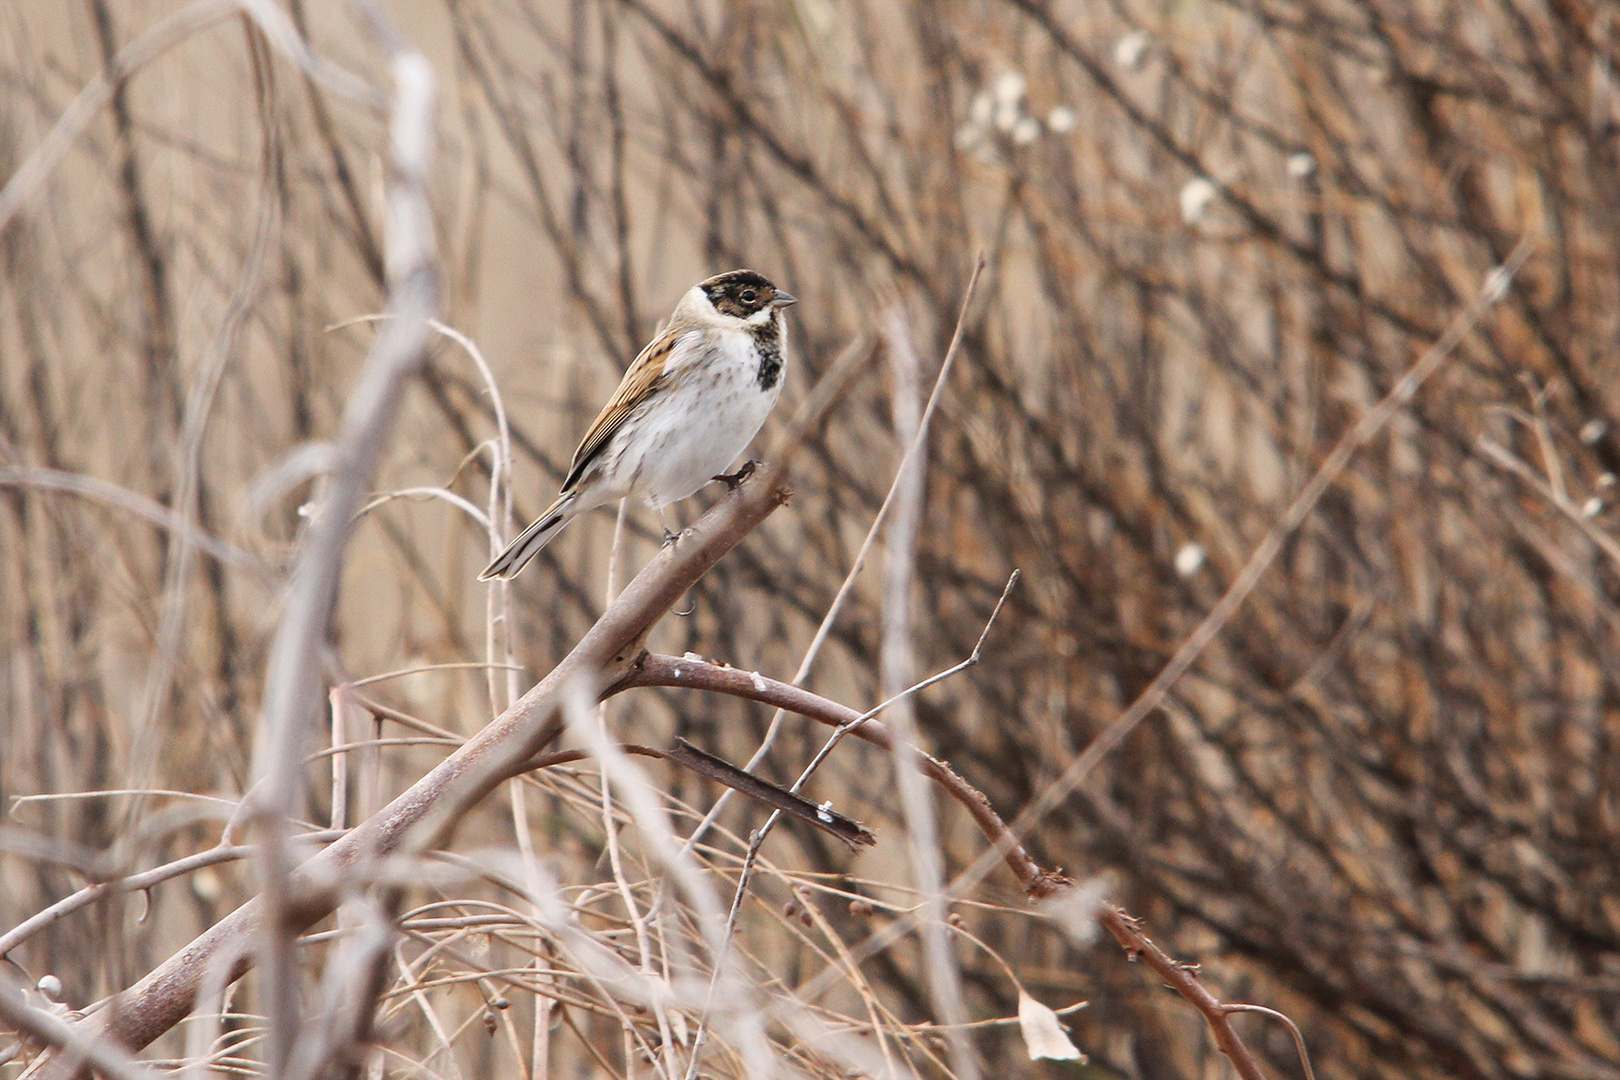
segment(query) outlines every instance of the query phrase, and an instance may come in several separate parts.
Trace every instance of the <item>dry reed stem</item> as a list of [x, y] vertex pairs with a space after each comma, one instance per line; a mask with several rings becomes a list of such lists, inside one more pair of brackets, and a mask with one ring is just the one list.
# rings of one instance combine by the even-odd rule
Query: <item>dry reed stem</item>
[[338, 597], [344, 552], [409, 382], [425, 360], [440, 296], [428, 183], [432, 161], [437, 86], [427, 59], [403, 43], [375, 10], [365, 7], [389, 53], [395, 82], [390, 145], [394, 173], [389, 190], [387, 242], [390, 318], [382, 323], [360, 379], [347, 403], [333, 452], [333, 468], [287, 587], [283, 613], [268, 659], [263, 714], [253, 762], [259, 792], [253, 801], [255, 822], [265, 831], [259, 857], [260, 902], [264, 909], [258, 960], [264, 972], [270, 1039], [268, 1065], [278, 1075], [289, 1067], [302, 1029], [294, 938], [299, 927], [293, 908], [289, 823], [302, 815], [304, 754], [323, 695], [319, 689], [323, 650]]
[[[945, 1029], [951, 1071], [962, 1080], [979, 1080], [978, 1061], [962, 1029], [968, 1018], [960, 970], [945, 921], [949, 913], [943, 893], [945, 874], [939, 827], [927, 786], [908, 760], [907, 750], [920, 742], [912, 697], [902, 693], [913, 684], [914, 653], [912, 611], [916, 550], [926, 491], [927, 464], [920, 390], [920, 365], [903, 312], [895, 306], [888, 311], [884, 333], [893, 378], [892, 409], [897, 444], [908, 447], [893, 484], [894, 514], [888, 528], [884, 571], [882, 624], [878, 662], [880, 698], [894, 702], [885, 713], [897, 735], [891, 756], [913, 878], [922, 896], [920, 935], [922, 939], [926, 987], [933, 1012]], [[956, 334], [928, 402], [927, 416], [931, 417], [957, 350], [975, 279], [964, 302]], [[982, 256], [974, 274], [984, 268]]]

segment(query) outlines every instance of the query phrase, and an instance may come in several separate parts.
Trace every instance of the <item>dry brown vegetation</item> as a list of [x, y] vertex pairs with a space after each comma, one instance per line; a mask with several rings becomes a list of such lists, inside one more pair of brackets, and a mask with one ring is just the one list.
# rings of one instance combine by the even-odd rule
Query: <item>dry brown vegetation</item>
[[[1620, 452], [1620, 14], [1594, 0], [738, 0], [396, 0], [384, 7], [439, 80], [430, 204], [442, 321], [477, 343], [510, 423], [511, 489], [489, 384], [465, 347], [440, 334], [408, 387], [346, 548], [329, 635], [296, 677], [331, 691], [319, 715], [265, 693], [292, 566], [309, 553], [340, 427], [389, 293], [390, 61], [361, 5], [98, 0], [0, 5], [0, 472], [0, 936], [87, 885], [113, 884], [11, 946], [0, 964], [0, 1006], [82, 1009], [129, 986], [277, 878], [276, 818], [246, 794], [278, 750], [308, 783], [279, 793], [312, 842], [327, 843], [415, 782], [569, 652], [603, 612], [607, 591], [656, 558], [656, 525], [631, 507], [616, 561], [612, 513], [579, 519], [505, 595], [477, 583], [493, 512], [504, 535], [550, 498], [576, 437], [682, 290], [707, 273], [748, 264], [798, 294], [789, 394], [765, 434], [778, 438], [842, 353], [864, 367], [791, 464], [792, 501], [749, 530], [658, 624], [650, 646], [792, 681], [888, 492], [984, 251], [987, 265], [927, 438], [920, 486], [905, 486], [804, 685], [858, 710], [969, 655], [1014, 568], [1022, 572], [975, 665], [881, 719], [948, 763], [1019, 830], [1035, 863], [1103, 888], [1219, 999], [1277, 1009], [1299, 1025], [1318, 1077], [1620, 1078], [1620, 665], [1620, 552], [1611, 505]], [[733, 796], [686, 859], [672, 857], [722, 789], [666, 762], [638, 757], [642, 785], [603, 747], [584, 701], [571, 739], [593, 753], [529, 772], [471, 806], [437, 856], [368, 867], [331, 896], [347, 904], [257, 969], [145, 1052], [150, 1061], [291, 1076], [686, 1076], [698, 1024], [713, 1015], [700, 1075], [1027, 1075], [1164, 1078], [1229, 1075], [1203, 1016], [1107, 936], [1080, 942], [1028, 898], [966, 807], [909, 786], [883, 748], [845, 739], [805, 787], [879, 834], [860, 853], [795, 820], [765, 839], [715, 1002], [706, 996], [722, 919], [764, 808]], [[730, 694], [639, 687], [607, 703], [613, 738], [666, 750], [679, 738], [738, 763], [790, 784], [826, 740], [825, 728]], [[1271, 538], [1282, 541], [1255, 588], [1139, 725], [1112, 729]], [[1448, 327], [1462, 331], [1433, 374], [1306, 507], [1295, 497]], [[1090, 1064], [1030, 1063], [1016, 1023], [1020, 990], [1060, 1009]], [[1304, 1075], [1288, 1026], [1263, 1014], [1228, 1018], [1271, 1077]], [[0, 1077], [46, 1062], [39, 1040], [19, 1045]], [[266, 32], [278, 10], [317, 60]]]

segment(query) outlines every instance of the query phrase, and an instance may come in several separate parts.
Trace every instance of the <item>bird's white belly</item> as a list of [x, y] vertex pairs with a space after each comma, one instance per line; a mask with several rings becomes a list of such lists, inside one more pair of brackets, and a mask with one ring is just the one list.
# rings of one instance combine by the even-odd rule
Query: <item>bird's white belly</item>
[[654, 509], [689, 497], [737, 459], [759, 431], [780, 394], [780, 378], [768, 391], [760, 386], [757, 354], [746, 342], [710, 355], [708, 362], [696, 362], [677, 374], [665, 391], [657, 395], [640, 417], [629, 419], [620, 438], [618, 475], [634, 476], [628, 494], [642, 495]]

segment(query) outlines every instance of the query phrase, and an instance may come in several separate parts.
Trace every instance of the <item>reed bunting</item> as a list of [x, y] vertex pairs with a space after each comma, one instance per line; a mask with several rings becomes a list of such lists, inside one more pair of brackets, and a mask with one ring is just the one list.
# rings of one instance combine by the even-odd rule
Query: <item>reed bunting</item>
[[787, 329], [783, 309], [797, 300], [754, 271], [741, 269], [711, 277], [690, 289], [677, 305], [666, 329], [637, 355], [611, 399], [596, 418], [575, 453], [559, 497], [481, 572], [480, 580], [509, 579], [519, 572], [574, 516], [625, 497], [642, 495], [663, 521], [662, 507], [692, 495], [734, 461], [753, 439], [780, 395]]

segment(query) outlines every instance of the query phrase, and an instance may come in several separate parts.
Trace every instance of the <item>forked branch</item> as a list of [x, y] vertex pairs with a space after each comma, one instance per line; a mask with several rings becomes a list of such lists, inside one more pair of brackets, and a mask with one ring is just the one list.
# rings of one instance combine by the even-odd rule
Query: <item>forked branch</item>
[[[726, 667], [693, 657], [678, 658], [651, 653], [642, 655], [619, 681], [608, 687], [606, 695], [641, 686], [684, 687], [727, 694], [779, 707], [834, 728], [846, 728], [850, 734], [892, 752], [896, 744], [894, 733], [875, 718], [858, 723], [863, 713], [804, 689], [749, 671]], [[916, 767], [965, 807], [1031, 898], [1049, 897], [1071, 883], [1063, 874], [1041, 868], [979, 790], [958, 775], [948, 764], [916, 748], [910, 748]]]

